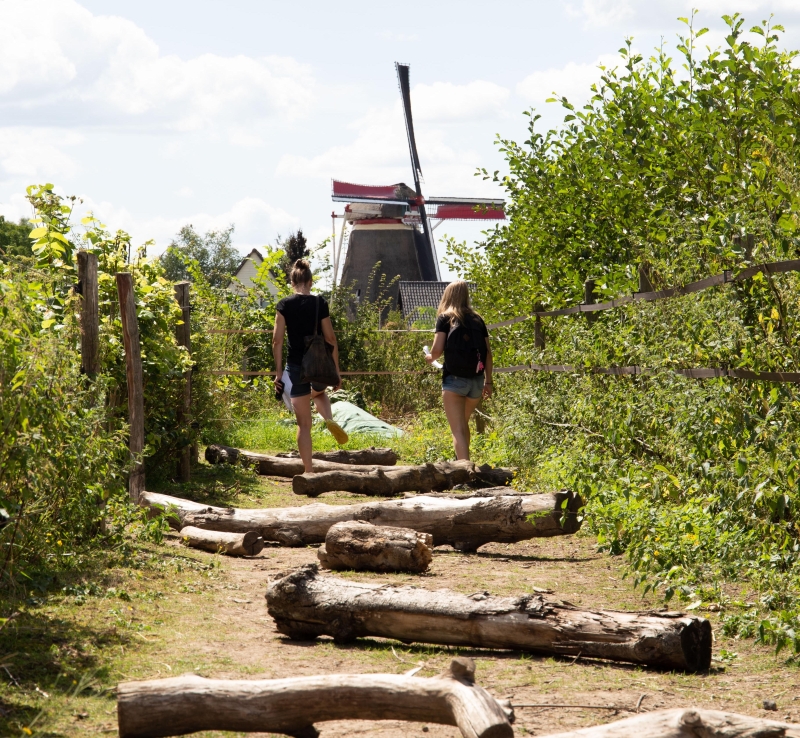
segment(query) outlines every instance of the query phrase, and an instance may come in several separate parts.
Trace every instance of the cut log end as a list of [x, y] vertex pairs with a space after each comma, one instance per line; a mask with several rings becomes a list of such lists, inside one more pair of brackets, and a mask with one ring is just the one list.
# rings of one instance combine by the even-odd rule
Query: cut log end
[[255, 531], [248, 531], [243, 533], [227, 532], [208, 530], [192, 526], [186, 526], [181, 529], [180, 534], [182, 542], [187, 546], [212, 552], [235, 556], [256, 556], [264, 549], [264, 539]]
[[325, 543], [318, 549], [318, 557], [322, 566], [329, 569], [342, 569], [365, 570], [380, 572], [404, 572], [420, 573], [426, 571], [432, 560], [433, 536], [405, 528], [376, 526], [364, 521], [348, 521], [335, 524], [328, 530]]

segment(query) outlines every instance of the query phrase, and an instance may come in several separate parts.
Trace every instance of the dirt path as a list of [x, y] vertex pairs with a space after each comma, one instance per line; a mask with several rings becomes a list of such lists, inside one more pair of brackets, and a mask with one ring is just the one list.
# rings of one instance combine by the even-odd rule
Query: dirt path
[[[401, 673], [422, 664], [421, 677], [441, 673], [457, 649], [402, 645], [378, 639], [362, 639], [343, 647], [324, 637], [315, 642], [292, 642], [279, 635], [266, 611], [264, 596], [269, 579], [289, 568], [316, 560], [316, 548], [290, 549], [270, 546], [252, 560], [226, 559], [182, 548], [174, 535], [153, 559], [164, 562], [162, 569], [147, 567], [138, 572], [114, 572], [115, 592], [126, 592], [121, 602], [112, 598], [88, 599], [77, 609], [66, 600], [52, 609], [52, 617], [71, 617], [88, 632], [103, 625], [118, 640], [108, 647], [97, 646], [97, 660], [107, 672], [107, 682], [162, 677], [188, 672], [223, 678], [271, 678], [328, 673]], [[715, 658], [724, 650], [739, 655], [726, 663], [716, 661], [709, 674], [687, 675], [595, 661], [547, 658], [516, 652], [458, 650], [476, 658], [478, 682], [499, 697], [509, 697], [514, 704], [555, 704], [615, 706], [617, 710], [517, 708], [516, 735], [544, 734], [626, 717], [637, 711], [682, 706], [715, 708], [800, 722], [800, 674], [766, 649], [720, 636], [717, 614], [709, 613], [715, 628]], [[412, 583], [431, 588], [447, 587], [466, 593], [487, 590], [497, 594], [528, 593], [534, 588], [553, 590], [555, 596], [589, 608], [644, 609], [661, 603], [641, 598], [623, 578], [624, 560], [597, 553], [590, 536], [575, 536], [482, 547], [477, 554], [463, 555], [448, 549], [437, 549], [430, 573], [421, 577], [406, 575], [342, 574], [360, 580]], [[74, 699], [54, 721], [52, 735], [95, 735], [115, 732], [113, 692], [109, 691]], [[390, 737], [459, 735], [454, 728], [422, 724], [342, 722], [317, 725], [323, 737], [354, 735]], [[302, 504], [283, 483], [263, 479], [257, 494], [249, 496], [247, 505]], [[777, 701], [778, 712], [765, 712], [761, 706], [765, 699]], [[328, 502], [352, 502], [352, 496], [341, 496]], [[91, 653], [90, 637], [84, 651]]]

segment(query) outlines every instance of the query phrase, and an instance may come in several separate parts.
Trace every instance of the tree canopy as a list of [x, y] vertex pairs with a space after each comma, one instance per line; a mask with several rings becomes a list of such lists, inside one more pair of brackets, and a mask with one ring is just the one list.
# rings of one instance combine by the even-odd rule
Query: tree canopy
[[11, 221], [7, 221], [4, 216], [0, 215], [0, 259], [7, 256], [32, 256], [31, 241], [29, 237], [31, 227], [26, 219], [21, 219], [18, 224]]
[[160, 258], [167, 280], [176, 281], [190, 280], [190, 272], [187, 265], [188, 261], [196, 261], [202, 273], [212, 286], [227, 287], [241, 260], [241, 256], [232, 243], [234, 224], [223, 230], [210, 230], [204, 235], [200, 235], [191, 223], [181, 228], [177, 236]]

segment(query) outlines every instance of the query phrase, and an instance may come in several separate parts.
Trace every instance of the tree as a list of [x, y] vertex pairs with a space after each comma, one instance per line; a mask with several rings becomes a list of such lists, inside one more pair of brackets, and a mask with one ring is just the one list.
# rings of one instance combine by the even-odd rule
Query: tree
[[227, 287], [241, 260], [241, 256], [231, 243], [234, 224], [223, 230], [209, 230], [203, 237], [194, 229], [193, 225], [189, 224], [181, 228], [177, 236], [160, 258], [161, 263], [168, 279], [176, 282], [191, 279], [186, 263], [191, 260], [197, 262], [202, 272], [212, 286]]
[[31, 227], [26, 219], [20, 219], [18, 224], [6, 220], [4, 216], [0, 215], [0, 260], [10, 256], [32, 256], [31, 241], [29, 237]]
[[282, 241], [279, 239], [279, 245], [284, 251], [284, 255], [279, 263], [285, 274], [287, 282], [289, 283], [292, 267], [296, 260], [310, 257], [310, 249], [308, 248], [307, 241], [301, 228], [295, 233], [291, 234]]

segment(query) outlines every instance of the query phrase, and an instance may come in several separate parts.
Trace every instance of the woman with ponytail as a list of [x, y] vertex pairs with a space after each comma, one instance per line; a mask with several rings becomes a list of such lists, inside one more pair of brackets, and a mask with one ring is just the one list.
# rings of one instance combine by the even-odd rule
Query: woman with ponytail
[[492, 357], [487, 328], [482, 318], [471, 308], [468, 283], [461, 279], [449, 284], [445, 289], [438, 308], [434, 342], [430, 353], [425, 356], [429, 364], [444, 354], [442, 393], [444, 409], [451, 429], [457, 459], [470, 459], [470, 440], [469, 419], [483, 398], [489, 398], [492, 393]]
[[[294, 294], [281, 300], [277, 305], [272, 344], [276, 370], [275, 387], [277, 392], [283, 392], [280, 368], [283, 364], [283, 349], [284, 337], [288, 336], [288, 348], [285, 369], [291, 381], [290, 399], [297, 421], [297, 436], [298, 450], [306, 472], [312, 472], [312, 447], [311, 430], [312, 424], [311, 399], [324, 420], [328, 429], [340, 445], [347, 443], [349, 435], [332, 419], [331, 404], [326, 392], [327, 386], [313, 382], [303, 382], [301, 365], [306, 346], [306, 337], [321, 333], [327, 343], [333, 346], [332, 357], [336, 367], [336, 374], [340, 376], [338, 346], [330, 318], [329, 307], [325, 299], [320, 296], [311, 294], [313, 278], [309, 262], [299, 258], [294, 264], [290, 277]], [[334, 389], [338, 389], [342, 386], [340, 381]]]

